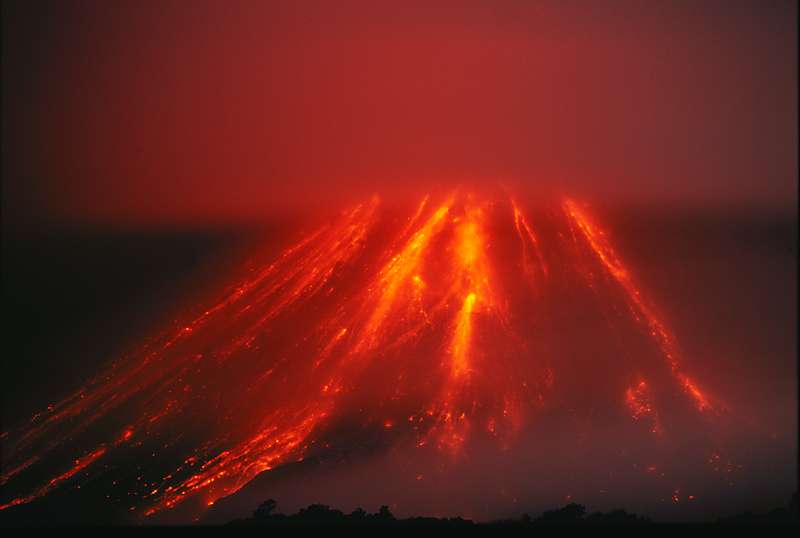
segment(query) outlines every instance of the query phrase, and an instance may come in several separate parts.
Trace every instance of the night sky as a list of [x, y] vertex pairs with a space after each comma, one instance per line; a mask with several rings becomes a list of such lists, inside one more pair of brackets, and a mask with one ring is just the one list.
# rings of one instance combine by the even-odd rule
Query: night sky
[[[2, 482], [0, 504], [27, 499], [0, 512], [0, 522], [87, 522], [148, 523], [224, 522], [245, 515], [270, 496], [287, 512], [318, 501], [348, 511], [388, 504], [397, 515], [467, 516], [480, 521], [543, 511], [573, 500], [595, 509], [625, 508], [664, 521], [701, 521], [745, 510], [764, 511], [784, 504], [797, 488], [797, 7], [795, 2], [717, 1], [287, 2], [133, 1], [3, 2], [3, 317]], [[188, 455], [207, 461], [223, 449], [238, 450], [271, 419], [282, 429], [298, 432], [305, 412], [315, 427], [302, 439], [312, 447], [268, 460], [276, 469], [201, 491], [174, 511], [161, 479]], [[303, 346], [339, 365], [344, 395], [332, 411], [307, 395], [318, 390]], [[51, 427], [29, 449], [19, 440], [80, 386], [88, 407]], [[461, 409], [475, 433], [456, 448], [443, 441], [446, 421], [416, 427], [417, 416]], [[122, 365], [107, 386], [130, 402], [105, 406], [105, 395], [90, 380], [112, 363]], [[515, 414], [510, 403], [529, 395], [510, 381], [530, 377], [543, 403]], [[448, 379], [442, 355], [472, 363], [470, 383]], [[185, 366], [199, 357], [232, 357], [240, 367]], [[650, 411], [650, 393], [626, 397], [643, 375], [651, 383], [659, 409]], [[135, 372], [164, 341], [155, 367]], [[251, 384], [285, 367], [273, 386]], [[59, 487], [25, 498], [56, 475]], [[681, 367], [668, 366], [673, 336]], [[410, 322], [417, 307], [429, 318], [419, 327]], [[493, 421], [509, 415], [509, 436]], [[287, 251], [306, 237], [309, 251]], [[239, 298], [250, 307], [234, 316]]]
[[3, 64], [5, 215], [136, 224], [176, 223], [187, 224], [256, 220], [273, 211], [358, 198], [363, 191], [411, 193], [430, 183], [500, 180], [532, 190], [555, 189], [630, 203], [794, 211], [797, 201], [796, 4], [790, 1], [746, 2], [736, 1], [602, 2], [196, 2], [166, 1], [149, 7], [138, 2], [13, 2], [4, 7]]

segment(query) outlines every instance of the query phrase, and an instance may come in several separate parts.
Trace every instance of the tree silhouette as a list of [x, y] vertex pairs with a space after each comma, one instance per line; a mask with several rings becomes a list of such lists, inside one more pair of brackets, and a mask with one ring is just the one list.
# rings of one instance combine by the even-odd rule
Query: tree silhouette
[[388, 521], [392, 521], [396, 519], [389, 509], [389, 507], [385, 505], [381, 506], [377, 515], [377, 519]]
[[585, 522], [591, 524], [605, 524], [618, 525], [633, 524], [650, 523], [651, 521], [647, 518], [631, 514], [622, 509], [618, 509], [610, 512], [604, 513], [597, 512], [590, 515], [585, 519]]
[[359, 507], [358, 507], [351, 513], [349, 517], [356, 521], [361, 521], [365, 520], [368, 514], [367, 513], [363, 508]]
[[586, 507], [576, 503], [571, 503], [562, 508], [545, 512], [533, 521], [534, 524], [573, 524], [582, 522], [584, 516], [586, 511]]
[[262, 520], [270, 518], [277, 506], [277, 502], [273, 499], [268, 499], [268, 500], [260, 504], [253, 514], [255, 519]]

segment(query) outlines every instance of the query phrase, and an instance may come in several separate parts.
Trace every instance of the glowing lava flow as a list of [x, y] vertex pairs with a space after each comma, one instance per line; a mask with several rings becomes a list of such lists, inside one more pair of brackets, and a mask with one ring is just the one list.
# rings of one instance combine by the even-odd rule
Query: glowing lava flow
[[[154, 347], [117, 363], [64, 401], [52, 407], [52, 414], [39, 423], [35, 417], [31, 427], [23, 431], [12, 447], [12, 458], [32, 449], [37, 451], [37, 456], [3, 474], [3, 482], [7, 481], [50, 451], [79, 435], [100, 418], [149, 393], [150, 402], [158, 402], [159, 408], [145, 411], [112, 444], [102, 442], [91, 458], [81, 458], [71, 471], [50, 481], [30, 494], [12, 499], [5, 507], [26, 503], [49, 492], [54, 487], [86, 469], [111, 448], [127, 443], [136, 431], [152, 431], [169, 416], [183, 412], [189, 402], [170, 395], [185, 393], [190, 386], [182, 381], [186, 378], [199, 378], [204, 369], [247, 350], [263, 327], [295, 305], [320, 293], [336, 271], [357, 255], [374, 220], [379, 201], [375, 198], [344, 213], [338, 221], [316, 230], [288, 249], [274, 262], [237, 286], [223, 299]], [[270, 425], [239, 448], [239, 453], [226, 453], [211, 459], [201, 474], [172, 489], [183, 495], [209, 485], [225, 475], [257, 473], [293, 451], [314, 423], [325, 414], [316, 410], [293, 421]], [[278, 430], [272, 439], [264, 432]], [[232, 321], [236, 323], [235, 333], [229, 328]], [[36, 443], [42, 437], [45, 443]]]
[[521, 243], [523, 251], [522, 254], [524, 271], [529, 275], [533, 276], [533, 268], [529, 256], [526, 238], [527, 238], [534, 250], [538, 261], [538, 265], [542, 275], [546, 277], [548, 274], [548, 270], [542, 256], [536, 236], [533, 232], [524, 215], [514, 200], [511, 200], [515, 227]]
[[607, 271], [625, 291], [628, 299], [633, 307], [637, 321], [642, 321], [647, 325], [650, 334], [658, 344], [673, 373], [686, 392], [693, 399], [699, 411], [714, 411], [707, 398], [692, 380], [681, 371], [680, 366], [679, 354], [673, 337], [642, 298], [640, 292], [634, 284], [629, 273], [617, 256], [613, 249], [605, 238], [605, 234], [588, 217], [574, 201], [566, 199], [563, 204], [565, 212], [586, 240]]
[[474, 292], [470, 292], [465, 299], [463, 305], [458, 314], [453, 340], [450, 351], [453, 357], [452, 372], [453, 377], [458, 378], [468, 373], [469, 366], [468, 357], [469, 348], [472, 329], [472, 314], [474, 309], [477, 296]]
[[[76, 433], [134, 396], [164, 381], [165, 368], [174, 369], [197, 357], [195, 353], [187, 352], [171, 354], [183, 343], [195, 339], [200, 331], [245, 298], [250, 299], [240, 313], [250, 310], [257, 304], [266, 306], [257, 319], [217, 353], [219, 358], [225, 358], [252, 340], [253, 335], [270, 320], [295, 303], [320, 291], [339, 265], [346, 262], [356, 254], [373, 220], [379, 201], [375, 198], [369, 202], [344, 213], [340, 222], [320, 228], [289, 248], [274, 262], [249, 279], [237, 286], [225, 298], [179, 329], [160, 344], [143, 352], [143, 357], [135, 354], [116, 364], [69, 397], [51, 408], [51, 415], [39, 423], [34, 416], [33, 426], [24, 433], [14, 446], [16, 450], [24, 449], [64, 420], [89, 414], [71, 429], [49, 441], [45, 450], [58, 445], [63, 439]], [[151, 368], [151, 363], [160, 363]], [[175, 412], [174, 408], [165, 412]]]
[[456, 264], [455, 295], [463, 298], [463, 303], [456, 316], [453, 335], [449, 350], [451, 357], [451, 378], [458, 381], [468, 374], [470, 369], [469, 357], [473, 328], [473, 314], [478, 301], [484, 302], [491, 297], [488, 272], [485, 262], [484, 243], [479, 223], [480, 211], [468, 207], [457, 231]]
[[412, 277], [416, 277], [413, 282], [422, 282], [418, 275], [423, 258], [432, 240], [442, 229], [453, 201], [447, 201], [437, 209], [429, 219], [416, 231], [399, 252], [393, 256], [379, 272], [378, 281], [374, 286], [379, 290], [376, 304], [363, 330], [362, 335], [355, 347], [354, 351], [358, 353], [374, 347], [380, 340], [383, 326], [390, 312], [397, 302], [398, 294], [403, 288], [412, 282]]
[[[453, 264], [452, 283], [446, 296], [448, 301], [459, 301], [460, 306], [452, 324], [452, 333], [448, 347], [449, 366], [445, 384], [439, 402], [433, 405], [427, 414], [434, 417], [434, 425], [430, 433], [420, 441], [427, 444], [429, 436], [438, 432], [438, 443], [440, 447], [454, 453], [463, 445], [470, 427], [470, 416], [478, 405], [470, 391], [475, 357], [474, 347], [475, 317], [478, 308], [495, 318], [499, 326], [507, 324], [507, 315], [499, 306], [492, 288], [486, 237], [484, 224], [485, 212], [483, 208], [472, 205], [471, 200], [466, 200], [463, 216], [453, 219], [456, 226]], [[506, 387], [496, 390], [500, 395], [504, 395]]]
[[[261, 432], [235, 449], [225, 451], [205, 464], [202, 469], [177, 487], [166, 490], [160, 503], [147, 512], [151, 514], [161, 508], [171, 508], [193, 492], [210, 487], [217, 481], [226, 481], [227, 485], [215, 492], [206, 494], [207, 502], [213, 502], [218, 498], [236, 491], [255, 475], [274, 466], [289, 457], [299, 458], [301, 445], [317, 425], [333, 411], [336, 397], [342, 389], [347, 376], [343, 372], [346, 362], [375, 348], [390, 331], [385, 326], [390, 314], [400, 302], [399, 297], [405, 288], [418, 282], [421, 262], [432, 239], [440, 233], [445, 223], [452, 201], [439, 206], [378, 273], [377, 281], [368, 290], [367, 304], [374, 304], [366, 320], [362, 322], [358, 338], [350, 350], [342, 351], [333, 367], [334, 374], [324, 383], [316, 400], [294, 416], [292, 420], [282, 423], [271, 418], [263, 425]], [[346, 327], [337, 331], [315, 362], [315, 369], [328, 357], [349, 331]], [[409, 227], [418, 219], [427, 202], [426, 198], [410, 222]], [[376, 298], [369, 294], [370, 289], [378, 291]], [[327, 321], [326, 325], [337, 325], [338, 322]]]
[[0, 510], [21, 504], [27, 503], [50, 492], [57, 487], [88, 467], [103, 456], [107, 451], [106, 447], [101, 447], [75, 460], [72, 467], [63, 473], [51, 479], [45, 484], [29, 495], [22, 497], [16, 498], [7, 503], [0, 505]]
[[176, 486], [167, 486], [156, 504], [146, 511], [145, 515], [149, 516], [161, 510], [172, 508], [195, 493], [208, 490], [204, 495], [206, 504], [210, 505], [220, 498], [235, 492], [260, 473], [285, 462], [290, 455], [296, 460], [302, 459], [303, 444], [314, 429], [330, 412], [332, 402], [326, 402], [319, 405], [313, 405], [301, 410], [287, 420], [282, 420], [283, 417], [271, 417], [263, 426], [259, 433], [238, 446], [222, 452], [202, 465], [199, 471]]
[[[385, 340], [386, 334], [392, 332], [385, 327], [391, 314], [401, 302], [400, 297], [408, 286], [419, 288], [421, 263], [431, 241], [442, 231], [452, 200], [438, 207], [434, 212], [407, 241], [379, 272], [375, 283], [368, 290], [366, 303], [373, 306], [365, 321], [358, 314], [351, 322], [362, 324], [352, 349], [342, 351], [331, 366], [334, 373], [322, 386], [321, 390], [314, 400], [287, 422], [271, 418], [266, 421], [261, 432], [235, 449], [225, 451], [205, 464], [200, 471], [178, 486], [168, 489], [157, 506], [147, 511], [151, 514], [161, 508], [172, 508], [187, 495], [210, 486], [219, 481], [227, 482], [225, 486], [205, 495], [207, 502], [213, 502], [220, 497], [235, 492], [256, 475], [291, 457], [295, 459], [302, 457], [302, 445], [317, 425], [332, 413], [336, 400], [348, 376], [344, 374], [347, 362], [353, 357], [363, 355]], [[315, 368], [319, 367], [349, 332], [345, 326], [337, 331], [315, 361]], [[427, 202], [426, 198], [410, 221], [407, 230], [418, 220]], [[325, 325], [338, 325], [339, 321], [327, 321]], [[376, 296], [370, 295], [369, 290], [378, 291]], [[409, 335], [399, 335], [397, 339], [402, 340]]]
[[[475, 434], [500, 438], [500, 433], [518, 430], [556, 382], [553, 370], [527, 348], [540, 335], [512, 305], [507, 296], [520, 289], [531, 306], [544, 309], [543, 293], [531, 298], [530, 280], [538, 273], [545, 278], [578, 263], [570, 254], [548, 252], [548, 263], [566, 259], [564, 268], [547, 264], [533, 226], [513, 199], [510, 211], [495, 212], [495, 205], [458, 192], [440, 200], [425, 196], [405, 223], [396, 227], [382, 219], [378, 197], [352, 208], [289, 247], [273, 261], [233, 286], [219, 301], [144, 348], [115, 363], [41, 417], [4, 439], [4, 485], [23, 491], [3, 500], [0, 510], [28, 503], [91, 471], [94, 463], [102, 459], [105, 474], [143, 455], [161, 457], [141, 472], [129, 495], [138, 499], [148, 516], [193, 499], [205, 506], [239, 490], [260, 473], [319, 453], [328, 445], [336, 425], [359, 413], [368, 415], [360, 422], [403, 434], [399, 424], [408, 424], [412, 446], [434, 445], [453, 455]], [[693, 382], [681, 372], [674, 339], [642, 299], [631, 278], [602, 233], [573, 201], [562, 204], [569, 226], [578, 229], [597, 261], [622, 289], [636, 323], [645, 323], [682, 387], [702, 412], [712, 407]], [[635, 420], [648, 420], [654, 433], [663, 431], [648, 383], [642, 380], [625, 391], [623, 403]], [[500, 230], [522, 257], [524, 274], [507, 271], [490, 230]], [[63, 468], [69, 469], [42, 483], [35, 478]], [[393, 416], [371, 414], [371, 408], [392, 408]], [[372, 376], [386, 380], [387, 386], [373, 386]], [[551, 297], [564, 290], [547, 288]], [[556, 286], [550, 277], [541, 285]]]

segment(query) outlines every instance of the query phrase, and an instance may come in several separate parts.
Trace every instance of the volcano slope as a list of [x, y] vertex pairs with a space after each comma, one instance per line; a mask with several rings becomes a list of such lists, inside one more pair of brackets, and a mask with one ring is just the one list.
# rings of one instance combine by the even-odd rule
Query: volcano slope
[[[375, 196], [299, 237], [270, 262], [239, 274], [214, 302], [103, 369], [73, 394], [3, 435], [2, 511], [9, 513], [64, 493], [98, 499], [114, 521], [191, 522], [223, 498], [239, 493], [251, 505], [278, 480], [291, 499], [330, 480], [356, 483], [350, 502], [381, 494], [401, 496], [412, 487], [421, 485], [419, 510], [469, 515], [470, 505], [446, 502], [459, 480], [490, 488], [474, 478], [477, 461], [484, 471], [511, 484], [519, 471], [504, 463], [515, 449], [533, 446], [583, 461], [580, 476], [571, 471], [530, 467], [524, 474], [557, 502], [584, 486], [602, 489], [620, 467], [644, 477], [644, 494], [676, 501], [695, 497], [684, 492], [693, 477], [679, 472], [688, 459], [703, 463], [714, 476], [732, 471], [719, 430], [731, 412], [687, 372], [676, 338], [615, 251], [608, 236], [583, 204], [567, 198], [532, 213], [511, 197], [490, 198], [459, 191], [426, 197], [403, 215], [385, 209]], [[585, 434], [591, 428], [613, 433], [613, 442], [595, 445]], [[571, 486], [557, 482], [569, 473]], [[440, 488], [429, 485], [438, 472]]]

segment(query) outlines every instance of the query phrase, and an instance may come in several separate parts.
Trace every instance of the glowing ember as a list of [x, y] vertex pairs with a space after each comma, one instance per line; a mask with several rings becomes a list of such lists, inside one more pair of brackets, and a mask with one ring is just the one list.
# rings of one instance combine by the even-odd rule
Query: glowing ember
[[661, 429], [659, 424], [658, 417], [651, 399], [649, 388], [645, 381], [641, 381], [634, 386], [630, 387], [626, 390], [625, 396], [626, 402], [631, 412], [632, 418], [635, 420], [649, 419], [651, 426], [651, 432], [655, 433], [659, 433]]

